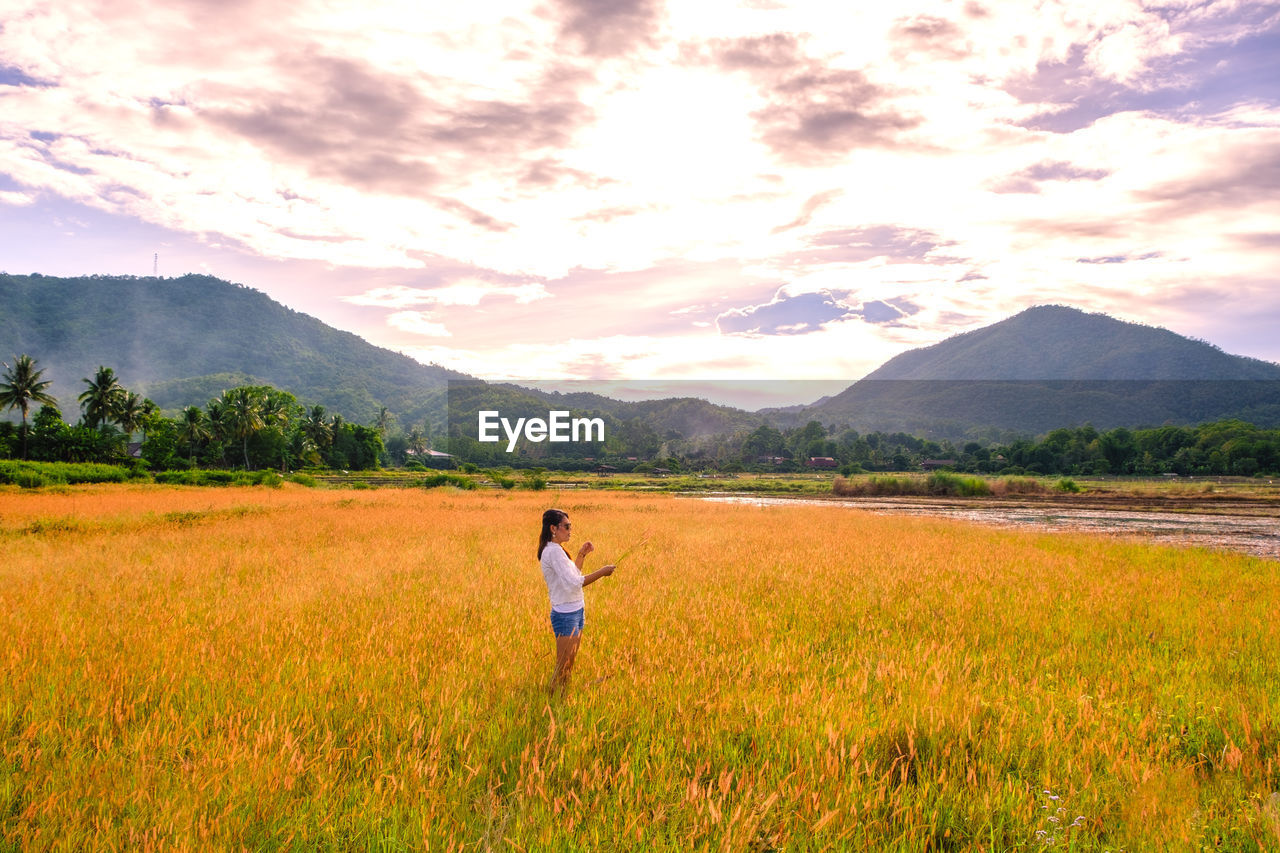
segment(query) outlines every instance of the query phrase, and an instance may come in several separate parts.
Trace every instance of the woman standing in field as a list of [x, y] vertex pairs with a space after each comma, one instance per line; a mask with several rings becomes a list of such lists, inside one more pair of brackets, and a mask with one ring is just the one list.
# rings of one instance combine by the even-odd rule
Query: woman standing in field
[[614, 574], [615, 565], [608, 565], [588, 575], [583, 576], [582, 571], [586, 558], [595, 549], [589, 541], [582, 545], [575, 560], [571, 560], [564, 545], [571, 537], [571, 525], [565, 512], [555, 509], [550, 509], [543, 513], [538, 553], [551, 604], [551, 626], [556, 639], [557, 662], [550, 686], [551, 692], [566, 688], [579, 645], [585, 622], [585, 602], [582, 589], [600, 578]]

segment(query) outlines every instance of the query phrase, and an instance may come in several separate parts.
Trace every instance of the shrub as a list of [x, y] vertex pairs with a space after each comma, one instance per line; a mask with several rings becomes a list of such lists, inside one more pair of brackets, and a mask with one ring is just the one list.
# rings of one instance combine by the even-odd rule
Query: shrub
[[895, 496], [928, 495], [969, 497], [990, 495], [993, 490], [991, 484], [981, 477], [961, 475], [949, 472], [935, 471], [925, 478], [906, 476], [873, 476], [863, 480], [854, 481], [842, 476], [834, 477], [832, 493], [844, 496]]
[[154, 476], [156, 483], [175, 485], [212, 486], [239, 485], [265, 485], [271, 487], [279, 487], [283, 481], [278, 473], [268, 470], [253, 472], [237, 472], [215, 469], [211, 470], [199, 469], [191, 469], [182, 471], [167, 471], [157, 472]]
[[833, 492], [838, 495], [847, 496], [874, 496], [917, 495], [925, 493], [924, 481], [915, 478], [905, 477], [873, 476], [864, 480], [852, 481], [842, 476], [836, 476], [833, 481]]
[[995, 484], [994, 491], [998, 494], [1042, 494], [1047, 491], [1046, 487], [1036, 479], [1024, 477], [1006, 477]]
[[451, 486], [466, 490], [474, 490], [478, 487], [472, 479], [458, 474], [446, 473], [442, 473], [425, 477], [420, 484], [425, 488], [432, 488], [444, 486]]
[[985, 479], [969, 476], [964, 476], [948, 472], [936, 471], [929, 475], [926, 481], [926, 488], [929, 494], [960, 496], [968, 497], [973, 496], [985, 496], [991, 494], [991, 488]]
[[1079, 493], [1082, 489], [1073, 479], [1063, 478], [1057, 481], [1054, 488], [1059, 491], [1067, 493]]
[[45, 478], [42, 474], [32, 471], [19, 471], [13, 478], [12, 482], [16, 483], [20, 487], [25, 489], [38, 488], [48, 485], [51, 485], [54, 481]]
[[288, 478], [292, 482], [309, 488], [313, 488], [318, 485], [318, 481], [313, 477], [304, 473], [294, 473]]
[[[42, 481], [39, 485], [124, 482], [131, 476], [129, 470], [120, 466], [95, 463], [77, 463], [13, 461], [0, 463], [0, 484], [13, 483], [20, 485]], [[31, 485], [24, 487], [33, 488], [39, 486]]]
[[509, 490], [515, 488], [516, 482], [513, 478], [495, 470], [487, 470], [483, 472], [485, 477], [505, 490]]

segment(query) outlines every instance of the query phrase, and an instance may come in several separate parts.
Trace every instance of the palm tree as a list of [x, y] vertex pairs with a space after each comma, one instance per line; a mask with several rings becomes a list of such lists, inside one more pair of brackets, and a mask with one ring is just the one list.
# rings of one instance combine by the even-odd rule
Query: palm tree
[[287, 471], [288, 461], [287, 431], [291, 418], [291, 407], [288, 401], [291, 397], [279, 392], [269, 391], [260, 398], [260, 413], [263, 421], [264, 429], [278, 431], [280, 440], [275, 443], [281, 454], [281, 472]]
[[375, 421], [374, 427], [380, 436], [385, 436], [393, 417], [387, 408], [382, 406]]
[[301, 425], [301, 429], [315, 448], [319, 450], [329, 445], [332, 439], [332, 430], [325, 418], [326, 413], [324, 407], [320, 405], [314, 405], [307, 413]]
[[29, 356], [24, 354], [15, 358], [15, 363], [12, 368], [5, 362], [5, 373], [0, 385], [0, 407], [7, 409], [17, 408], [21, 411], [23, 440], [22, 449], [23, 459], [27, 457], [27, 415], [32, 401], [46, 405], [56, 405], [56, 400], [44, 390], [52, 383], [41, 379], [44, 370], [35, 370], [35, 361]]
[[193, 405], [183, 409], [178, 424], [180, 438], [189, 444], [191, 463], [194, 467], [195, 444], [213, 437], [208, 422], [202, 409]]
[[420, 428], [414, 427], [406, 437], [407, 449], [413, 452], [415, 456], [420, 458], [428, 448], [428, 442], [425, 434]]
[[147, 413], [147, 401], [135, 392], [122, 389], [116, 413], [116, 419], [121, 429], [130, 437], [143, 426]]
[[88, 386], [87, 390], [79, 395], [78, 399], [83, 406], [85, 424], [91, 428], [99, 427], [117, 419], [121, 402], [126, 392], [119, 383], [113, 369], [101, 365], [92, 380], [87, 378], [83, 380]]
[[246, 470], [250, 470], [250, 465], [247, 447], [249, 439], [265, 426], [262, 411], [262, 399], [248, 387], [238, 387], [224, 393], [222, 400], [225, 408], [225, 422], [230, 435], [241, 440]]
[[227, 464], [226, 453], [226, 444], [231, 438], [228, 422], [227, 407], [222, 398], [215, 398], [208, 403], [207, 410], [207, 422], [212, 438], [220, 443], [221, 462], [225, 468]]

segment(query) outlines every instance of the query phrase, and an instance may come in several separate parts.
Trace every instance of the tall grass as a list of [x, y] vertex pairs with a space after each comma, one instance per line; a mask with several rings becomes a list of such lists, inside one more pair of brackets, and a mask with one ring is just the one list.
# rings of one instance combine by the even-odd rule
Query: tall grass
[[1042, 494], [1049, 490], [1034, 478], [1008, 477], [991, 480], [979, 476], [958, 474], [944, 471], [936, 471], [923, 476], [910, 474], [892, 475], [873, 475], [863, 478], [834, 477], [831, 493], [841, 496], [942, 496], [973, 497], [1018, 494]]
[[[1270, 795], [1280, 789], [1280, 581], [1275, 562], [1091, 538], [988, 529], [940, 520], [867, 515], [841, 506], [756, 508], [632, 494], [307, 489], [287, 483], [275, 490], [198, 490], [124, 486], [0, 494], [0, 848], [41, 849], [820, 850], [1275, 849], [1280, 839]], [[652, 542], [587, 591], [587, 627], [571, 693], [553, 701], [543, 689], [554, 663], [544, 586], [533, 556], [539, 514], [551, 504], [571, 513], [575, 542], [594, 541], [598, 567], [652, 533]]]

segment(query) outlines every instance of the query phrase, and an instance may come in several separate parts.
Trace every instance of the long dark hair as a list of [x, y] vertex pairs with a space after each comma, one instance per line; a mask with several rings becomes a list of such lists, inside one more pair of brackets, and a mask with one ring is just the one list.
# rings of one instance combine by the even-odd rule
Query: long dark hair
[[549, 509], [544, 512], [542, 519], [542, 526], [539, 541], [537, 556], [539, 560], [547, 544], [551, 542], [552, 538], [551, 528], [558, 525], [568, 518], [567, 513], [556, 509]]

